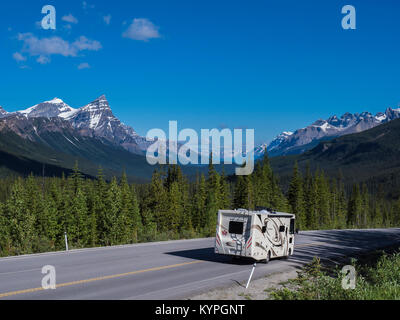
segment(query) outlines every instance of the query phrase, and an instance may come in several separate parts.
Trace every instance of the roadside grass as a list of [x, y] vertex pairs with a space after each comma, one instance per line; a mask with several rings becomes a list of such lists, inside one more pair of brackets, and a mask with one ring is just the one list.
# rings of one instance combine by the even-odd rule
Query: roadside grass
[[359, 260], [352, 259], [351, 264], [356, 270], [355, 289], [344, 289], [342, 286], [342, 281], [347, 282], [344, 275], [338, 266], [327, 268], [322, 265], [319, 257], [314, 257], [313, 261], [304, 267], [302, 271], [298, 272], [298, 277], [285, 284], [283, 288], [269, 292], [270, 299], [281, 300], [400, 300], [400, 253], [398, 249], [393, 252], [389, 253], [382, 251], [375, 252], [359, 259]]

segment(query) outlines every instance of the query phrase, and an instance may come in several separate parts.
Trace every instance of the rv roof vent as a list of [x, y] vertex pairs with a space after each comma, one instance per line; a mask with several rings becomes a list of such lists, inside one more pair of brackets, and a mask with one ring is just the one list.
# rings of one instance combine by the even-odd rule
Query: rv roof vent
[[262, 211], [266, 211], [265, 210], [272, 213], [273, 213], [277, 211], [271, 208], [260, 206], [256, 206], [256, 210]]

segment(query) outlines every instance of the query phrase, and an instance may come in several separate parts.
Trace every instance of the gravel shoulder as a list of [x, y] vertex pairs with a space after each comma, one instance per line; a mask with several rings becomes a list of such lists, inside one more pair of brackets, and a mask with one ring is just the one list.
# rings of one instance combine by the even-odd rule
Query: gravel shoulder
[[299, 269], [295, 268], [291, 268], [289, 270], [270, 274], [264, 277], [258, 279], [252, 280], [247, 290], [245, 287], [247, 282], [237, 283], [230, 287], [218, 288], [205, 293], [200, 294], [187, 298], [190, 300], [262, 300], [269, 299], [269, 292], [273, 290], [281, 288], [284, 283], [291, 279], [297, 278]]

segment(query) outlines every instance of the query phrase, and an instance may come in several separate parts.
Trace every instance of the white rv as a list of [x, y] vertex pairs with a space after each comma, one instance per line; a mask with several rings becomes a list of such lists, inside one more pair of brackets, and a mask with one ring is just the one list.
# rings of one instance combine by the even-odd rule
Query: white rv
[[295, 220], [295, 215], [286, 213], [265, 210], [257, 211], [250, 211], [243, 209], [235, 210], [219, 210], [215, 242], [215, 253], [219, 254], [252, 258], [258, 261], [264, 260], [267, 263], [271, 258], [280, 257], [288, 257], [293, 254], [294, 246]]

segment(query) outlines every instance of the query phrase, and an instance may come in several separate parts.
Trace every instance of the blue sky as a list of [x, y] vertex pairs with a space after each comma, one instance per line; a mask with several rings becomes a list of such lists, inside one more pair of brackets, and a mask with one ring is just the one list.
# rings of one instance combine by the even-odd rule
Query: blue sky
[[[177, 120], [180, 128], [255, 128], [256, 143], [268, 141], [282, 131], [304, 127], [314, 120], [345, 112], [382, 111], [387, 107], [397, 107], [400, 101], [400, 4], [397, 0], [328, 1], [253, 1], [217, 0], [209, 1], [167, 0], [61, 1], [14, 0], [1, 2], [0, 7], [0, 80], [0, 104], [8, 111], [15, 111], [55, 97], [61, 98], [73, 107], [83, 106], [102, 94], [106, 95], [116, 116], [144, 136], [151, 128], [161, 128], [167, 131], [169, 120]], [[54, 5], [57, 13], [57, 30], [42, 30], [38, 25], [43, 16], [40, 9], [47, 4]], [[341, 26], [341, 9], [347, 3], [357, 8], [357, 30], [343, 30]]]

